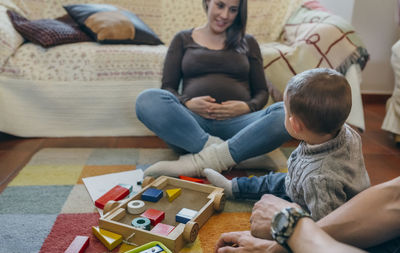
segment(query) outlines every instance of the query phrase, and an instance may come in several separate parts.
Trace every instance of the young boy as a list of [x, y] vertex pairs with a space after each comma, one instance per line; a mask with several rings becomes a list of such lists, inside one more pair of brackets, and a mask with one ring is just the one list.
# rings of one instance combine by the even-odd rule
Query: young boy
[[204, 169], [204, 173], [212, 184], [224, 188], [228, 197], [258, 199], [264, 194], [269, 193], [295, 202], [310, 213], [314, 220], [318, 220], [326, 215], [350, 199], [358, 193], [370, 186], [370, 181], [364, 163], [361, 144], [361, 139], [357, 132], [345, 123], [351, 108], [351, 89], [345, 77], [333, 69], [318, 68], [306, 71], [295, 76], [289, 81], [284, 94], [285, 118], [285, 127], [291, 136], [301, 141], [299, 145], [292, 153], [288, 161], [288, 173], [270, 173], [264, 176], [247, 178], [248, 177], [235, 178], [231, 181], [212, 169]]

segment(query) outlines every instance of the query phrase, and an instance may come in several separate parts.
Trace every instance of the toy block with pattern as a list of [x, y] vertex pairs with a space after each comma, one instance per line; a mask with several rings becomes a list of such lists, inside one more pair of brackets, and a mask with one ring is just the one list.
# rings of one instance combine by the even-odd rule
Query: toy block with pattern
[[127, 196], [129, 195], [129, 189], [125, 187], [120, 185], [117, 185], [111, 189], [95, 201], [95, 206], [99, 208], [103, 209], [107, 202], [111, 200], [116, 201], [123, 199]]
[[181, 188], [178, 188], [174, 189], [168, 189], [167, 188], [166, 193], [168, 197], [169, 202], [171, 202], [178, 197], [181, 193]]
[[82, 253], [85, 251], [89, 244], [89, 237], [87, 236], [76, 236], [64, 253]]
[[158, 224], [160, 222], [165, 218], [165, 212], [150, 208], [149, 208], [140, 216], [145, 217], [149, 219], [150, 219], [152, 227]]
[[183, 180], [189, 181], [197, 183], [201, 183], [204, 184], [204, 180], [198, 178], [194, 178], [186, 176], [180, 175], [179, 178]]
[[194, 210], [186, 208], [182, 208], [176, 215], [176, 222], [184, 223], [185, 224], [197, 215], [198, 212]]
[[92, 226], [92, 231], [95, 236], [100, 240], [107, 249], [111, 251], [112, 250], [117, 246], [122, 243], [122, 241], [123, 237], [121, 235], [105, 230], [95, 226]]
[[155, 188], [150, 188], [148, 189], [142, 193], [141, 198], [143, 200], [152, 202], [156, 202], [160, 200], [163, 196], [163, 191]]
[[152, 230], [151, 231], [151, 232], [163, 235], [167, 235], [176, 227], [167, 224], [161, 223], [159, 223], [155, 226], [154, 226]]
[[131, 224], [136, 228], [138, 228], [146, 230], [150, 230], [150, 227], [151, 223], [150, 219], [149, 219], [145, 217], [138, 217], [134, 219], [133, 219]]

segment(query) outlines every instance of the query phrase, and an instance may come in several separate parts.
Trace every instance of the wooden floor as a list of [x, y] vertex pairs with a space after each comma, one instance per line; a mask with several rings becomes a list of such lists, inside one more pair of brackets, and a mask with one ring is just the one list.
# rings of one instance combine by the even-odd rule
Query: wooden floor
[[[156, 137], [107, 137], [85, 138], [20, 138], [4, 134], [0, 134], [0, 192], [4, 189], [9, 182], [13, 179], [29, 160], [33, 154], [42, 148], [53, 147], [90, 147], [113, 148], [151, 148], [166, 147], [165, 143]], [[363, 96], [364, 104], [364, 109], [366, 124], [366, 131], [360, 134], [363, 141], [363, 150], [365, 163], [371, 179], [372, 184], [380, 183], [396, 177], [400, 175], [400, 147], [396, 147], [391, 134], [380, 129], [385, 113], [385, 99], [365, 99]], [[295, 141], [285, 145], [296, 145]]]

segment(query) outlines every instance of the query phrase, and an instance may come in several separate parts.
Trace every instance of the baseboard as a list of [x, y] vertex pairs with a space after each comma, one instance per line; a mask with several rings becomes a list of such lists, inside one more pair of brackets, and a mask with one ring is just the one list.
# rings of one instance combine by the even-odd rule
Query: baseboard
[[385, 104], [387, 100], [391, 97], [391, 95], [385, 94], [362, 94], [362, 99], [363, 103], [374, 104]]

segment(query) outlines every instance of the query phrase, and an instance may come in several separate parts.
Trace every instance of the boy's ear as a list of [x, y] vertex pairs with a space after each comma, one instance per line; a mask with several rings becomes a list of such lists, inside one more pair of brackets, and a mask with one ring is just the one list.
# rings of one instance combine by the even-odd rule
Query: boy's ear
[[300, 133], [303, 129], [303, 125], [301, 121], [296, 117], [293, 115], [289, 117], [289, 121], [291, 125], [291, 126], [295, 133]]

